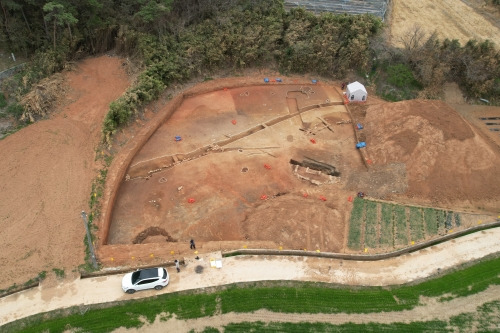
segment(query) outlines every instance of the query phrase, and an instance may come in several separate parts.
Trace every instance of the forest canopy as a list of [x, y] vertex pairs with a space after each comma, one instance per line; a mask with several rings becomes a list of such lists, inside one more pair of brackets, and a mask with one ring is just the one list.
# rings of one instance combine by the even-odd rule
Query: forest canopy
[[170, 85], [197, 76], [207, 76], [220, 70], [260, 67], [277, 69], [283, 73], [310, 73], [343, 80], [349, 72], [386, 79], [378, 84], [382, 95], [392, 100], [417, 97], [433, 97], [445, 81], [455, 81], [471, 96], [498, 100], [500, 83], [500, 55], [497, 48], [488, 41], [471, 41], [462, 47], [456, 40], [439, 41], [434, 35], [426, 39], [414, 32], [414, 38], [402, 50], [389, 47], [379, 33], [383, 28], [382, 20], [374, 16], [324, 13], [317, 15], [300, 8], [285, 11], [283, 0], [64, 0], [47, 1], [26, 0], [0, 0], [2, 11], [0, 15], [0, 37], [5, 49], [33, 59], [19, 78], [17, 89], [3, 86], [2, 90], [11, 89], [19, 96], [26, 93], [34, 83], [53, 73], [60, 71], [68, 61], [112, 50], [131, 59], [143, 69], [134, 85], [119, 99], [112, 104], [104, 126], [106, 138], [134, 115], [143, 104], [155, 99]]

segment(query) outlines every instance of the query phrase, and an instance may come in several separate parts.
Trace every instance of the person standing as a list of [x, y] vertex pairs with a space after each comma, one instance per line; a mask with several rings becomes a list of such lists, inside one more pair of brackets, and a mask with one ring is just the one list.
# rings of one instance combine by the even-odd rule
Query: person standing
[[193, 239], [191, 239], [190, 242], [190, 249], [196, 249], [195, 243]]
[[176, 259], [174, 261], [177, 272], [179, 273], [180, 271], [179, 261]]

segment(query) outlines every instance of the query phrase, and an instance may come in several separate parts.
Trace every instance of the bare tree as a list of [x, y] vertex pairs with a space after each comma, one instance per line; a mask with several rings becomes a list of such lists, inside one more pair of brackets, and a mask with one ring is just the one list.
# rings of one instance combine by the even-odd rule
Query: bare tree
[[426, 39], [426, 34], [422, 27], [418, 24], [414, 24], [403, 36], [397, 40], [404, 46], [404, 55], [407, 61], [411, 62], [415, 62], [418, 56], [418, 52], [422, 47]]

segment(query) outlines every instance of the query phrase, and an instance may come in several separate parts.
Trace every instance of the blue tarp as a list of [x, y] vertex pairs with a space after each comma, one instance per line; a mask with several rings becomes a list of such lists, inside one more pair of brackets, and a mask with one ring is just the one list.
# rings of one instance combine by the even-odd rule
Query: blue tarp
[[366, 143], [364, 142], [360, 142], [356, 144], [356, 148], [359, 148], [357, 149], [361, 148], [366, 147]]

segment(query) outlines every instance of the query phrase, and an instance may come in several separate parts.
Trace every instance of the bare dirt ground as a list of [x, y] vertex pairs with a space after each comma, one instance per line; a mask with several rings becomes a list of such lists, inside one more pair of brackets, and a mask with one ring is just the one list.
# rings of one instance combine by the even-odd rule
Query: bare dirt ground
[[108, 109], [109, 103], [121, 95], [128, 85], [129, 81], [119, 58], [103, 56], [83, 61], [72, 71], [64, 74], [65, 84], [69, 87], [69, 91], [57, 110], [50, 118], [31, 125], [0, 141], [0, 149], [2, 156], [0, 163], [0, 224], [2, 230], [0, 234], [0, 288], [7, 288], [16, 283], [20, 285], [44, 270], [52, 274], [52, 268], [64, 269], [68, 276], [84, 259], [84, 245], [83, 240], [85, 233], [80, 212], [87, 209], [92, 181], [96, 174], [95, 149], [100, 139], [102, 120]]
[[[282, 85], [256, 86], [216, 90], [186, 99], [175, 112], [150, 138], [131, 160], [125, 179], [121, 181], [113, 213], [107, 245], [101, 248], [101, 261], [107, 265], [126, 264], [130, 259], [145, 262], [173, 260], [175, 256], [186, 255], [188, 240], [194, 237], [201, 251], [242, 248], [303, 249], [336, 252], [347, 252], [345, 241], [351, 205], [348, 199], [360, 191], [372, 198], [453, 210], [490, 214], [493, 221], [496, 217], [500, 200], [500, 148], [483, 134], [484, 130], [470, 124], [445, 102], [418, 100], [388, 104], [372, 96], [367, 103], [349, 105], [355, 123], [363, 123], [364, 129], [354, 131], [352, 124], [339, 124], [350, 117], [343, 105], [319, 107], [293, 116], [295, 100], [299, 108], [340, 99], [334, 84], [312, 86], [287, 83]], [[313, 175], [310, 170], [295, 170], [296, 166], [290, 164], [291, 159], [302, 161], [308, 157], [335, 166], [340, 176]], [[332, 124], [333, 132], [325, 128], [314, 135], [300, 129], [322, 128], [321, 118]], [[367, 144], [362, 157], [355, 148], [356, 136]], [[288, 91], [299, 90], [311, 86], [315, 94], [295, 93], [291, 99]], [[224, 80], [203, 84], [221, 87]], [[368, 170], [363, 163], [363, 157], [370, 161]], [[182, 141], [174, 141], [176, 135], [182, 136]], [[301, 176], [319, 181], [304, 180]]]
[[494, 212], [498, 211], [500, 195], [500, 158], [498, 146], [482, 134], [482, 130], [465, 121], [463, 117], [447, 104], [440, 101], [431, 101], [416, 100], [403, 102], [378, 104], [372, 107], [368, 106], [365, 119], [366, 127], [367, 149], [374, 165], [386, 165], [390, 163], [405, 163], [409, 188], [405, 193], [394, 196], [405, 202], [416, 203], [438, 207], [478, 211], [483, 210]]
[[[108, 244], [130, 244], [140, 239], [140, 243], [151, 242], [188, 242], [190, 238], [196, 239], [198, 243], [212, 241], [270, 242], [274, 248], [281, 246], [290, 249], [320, 249], [331, 252], [339, 252], [343, 245], [343, 233], [348, 209], [347, 194], [332, 183], [340, 183], [353, 171], [364, 168], [354, 147], [353, 129], [351, 125], [337, 125], [336, 122], [347, 121], [349, 117], [343, 105], [324, 106], [295, 116], [293, 107], [289, 108], [288, 103], [296, 103], [299, 108], [332, 101], [342, 104], [340, 93], [330, 86], [283, 85], [255, 86], [215, 91], [187, 99], [164, 125], [160, 127], [133, 159], [126, 173], [131, 179], [122, 183], [115, 206]], [[301, 162], [308, 157], [335, 166], [342, 177], [333, 177], [290, 164], [291, 159]], [[318, 116], [332, 124], [332, 131], [327, 129]], [[314, 127], [323, 128], [313, 134], [299, 130], [308, 128], [315, 132]], [[177, 142], [173, 139], [180, 134], [182, 141]], [[156, 237], [161, 229], [163, 237]], [[310, 93], [300, 93], [304, 88]]]
[[391, 14], [389, 18], [390, 26], [391, 43], [396, 46], [402, 47], [401, 39], [405, 37], [408, 32], [413, 30], [415, 26], [419, 26], [428, 36], [435, 31], [440, 39], [458, 39], [463, 46], [471, 38], [481, 41], [488, 39], [500, 47], [500, 11], [493, 6], [489, 6], [485, 5], [484, 1], [476, 0], [471, 1], [449, 0], [434, 1], [430, 0], [409, 1], [401, 0], [394, 0], [392, 3]]

